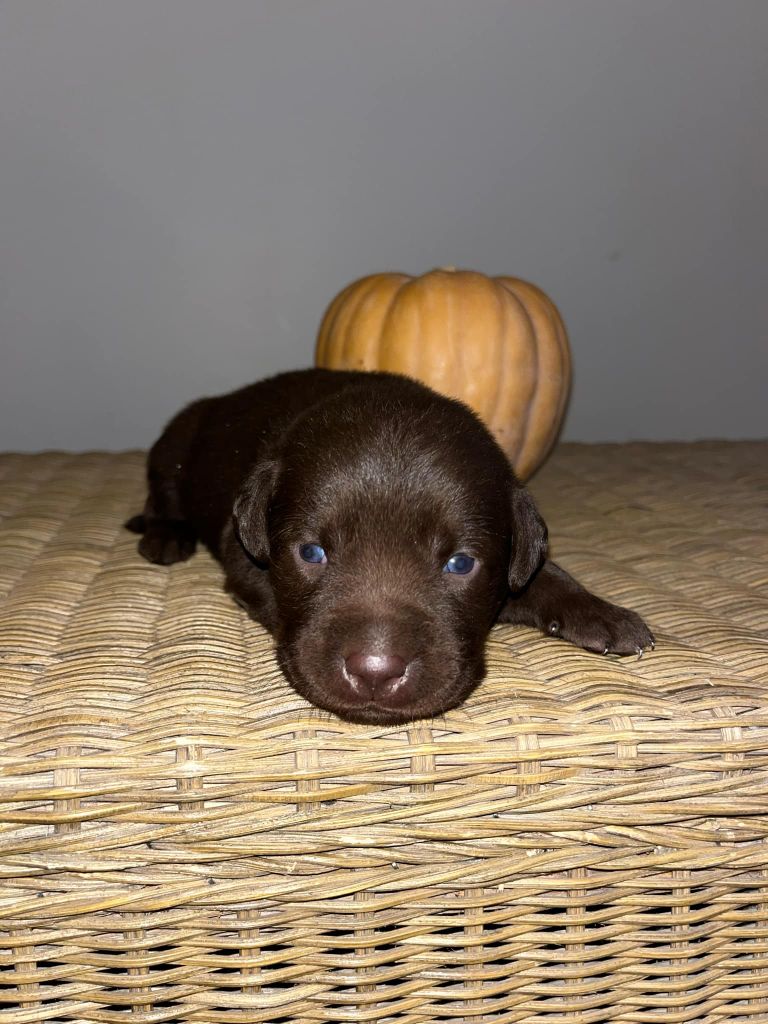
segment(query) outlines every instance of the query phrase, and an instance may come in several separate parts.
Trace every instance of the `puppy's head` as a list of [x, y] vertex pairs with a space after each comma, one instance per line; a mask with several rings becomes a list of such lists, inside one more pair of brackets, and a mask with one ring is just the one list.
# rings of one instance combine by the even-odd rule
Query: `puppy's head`
[[356, 722], [393, 723], [437, 715], [463, 702], [483, 677], [485, 637], [510, 589], [521, 589], [542, 561], [547, 532], [528, 494], [517, 484], [506, 458], [483, 426], [466, 407], [405, 383], [372, 399], [369, 389], [348, 390], [312, 408], [291, 427], [274, 455], [255, 466], [235, 505], [235, 520], [240, 541], [255, 561], [268, 564], [277, 610], [276, 638], [280, 664], [295, 689], [314, 704]]

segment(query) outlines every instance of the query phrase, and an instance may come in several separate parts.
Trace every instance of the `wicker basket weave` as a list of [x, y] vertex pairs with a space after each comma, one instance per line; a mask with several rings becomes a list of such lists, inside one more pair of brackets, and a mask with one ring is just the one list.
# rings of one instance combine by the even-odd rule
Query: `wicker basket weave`
[[489, 642], [489, 678], [463, 709], [408, 728], [350, 726], [310, 707], [290, 690], [276, 667], [269, 638], [223, 594], [219, 569], [205, 553], [170, 569], [147, 565], [120, 524], [141, 502], [143, 468], [140, 454], [6, 456], [0, 463], [0, 951], [0, 1019], [5, 1022], [320, 1022], [566, 1024], [768, 1022], [768, 445], [709, 443], [697, 445], [563, 446], [533, 485], [563, 564], [599, 592], [643, 613], [658, 638], [657, 650], [641, 659], [599, 658], [522, 628], [497, 627]]

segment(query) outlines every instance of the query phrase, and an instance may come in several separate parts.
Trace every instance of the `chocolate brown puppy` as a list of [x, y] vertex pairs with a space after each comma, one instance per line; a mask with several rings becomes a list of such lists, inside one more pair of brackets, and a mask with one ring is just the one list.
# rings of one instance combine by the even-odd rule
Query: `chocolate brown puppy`
[[654, 639], [638, 615], [593, 596], [546, 557], [547, 530], [529, 494], [517, 481], [507, 459], [486, 428], [468, 408], [406, 378], [388, 374], [309, 370], [283, 374], [220, 397], [203, 399], [185, 408], [171, 421], [148, 455], [149, 493], [143, 513], [125, 524], [142, 535], [138, 551], [151, 562], [168, 564], [189, 558], [201, 540], [223, 564], [228, 588], [238, 602], [274, 635], [281, 667], [294, 689], [314, 704], [355, 722], [396, 723], [437, 715], [462, 703], [484, 676], [484, 643], [495, 621], [529, 624], [597, 653], [641, 653]]

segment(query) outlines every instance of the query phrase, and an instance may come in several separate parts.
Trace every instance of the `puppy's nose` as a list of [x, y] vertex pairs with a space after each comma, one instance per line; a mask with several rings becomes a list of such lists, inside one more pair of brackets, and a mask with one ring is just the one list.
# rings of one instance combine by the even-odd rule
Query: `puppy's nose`
[[407, 663], [401, 656], [393, 654], [376, 654], [364, 653], [354, 653], [345, 658], [344, 674], [358, 696], [369, 700], [377, 694], [382, 695], [395, 689], [406, 673]]

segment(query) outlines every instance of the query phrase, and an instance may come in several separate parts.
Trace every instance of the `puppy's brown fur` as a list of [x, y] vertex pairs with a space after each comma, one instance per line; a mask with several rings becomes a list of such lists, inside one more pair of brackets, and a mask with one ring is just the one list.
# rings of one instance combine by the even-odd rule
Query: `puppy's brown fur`
[[[410, 380], [396, 375], [309, 370], [284, 374], [221, 397], [199, 400], [176, 415], [149, 453], [149, 494], [143, 514], [125, 524], [143, 535], [138, 549], [149, 561], [168, 564], [191, 557], [200, 539], [223, 564], [229, 589], [250, 614], [274, 634], [281, 666], [294, 688], [313, 703], [352, 721], [391, 723], [436, 715], [463, 702], [484, 676], [483, 644], [494, 621], [526, 623], [599, 653], [639, 653], [654, 640], [639, 616], [591, 595], [546, 557], [546, 528], [528, 493], [520, 486], [499, 446], [470, 410]], [[459, 552], [472, 556], [475, 566], [465, 575], [444, 571], [449, 558]], [[327, 560], [321, 564], [306, 562], [300, 553], [305, 544], [322, 545]]]

